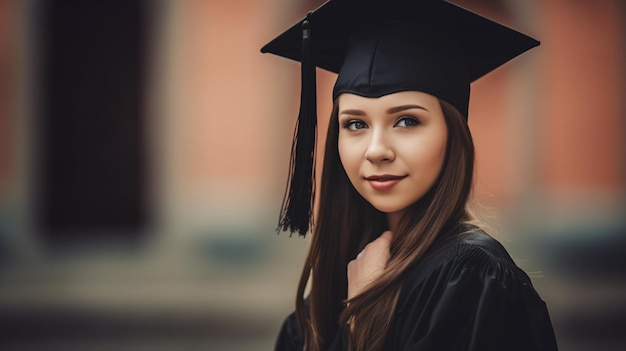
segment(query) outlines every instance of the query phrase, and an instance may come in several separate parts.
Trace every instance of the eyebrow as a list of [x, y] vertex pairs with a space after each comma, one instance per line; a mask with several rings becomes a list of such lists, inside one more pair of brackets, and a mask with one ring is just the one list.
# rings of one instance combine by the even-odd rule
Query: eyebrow
[[[420, 109], [428, 112], [429, 110], [422, 106], [413, 104], [409, 104], [411, 105], [403, 105], [390, 108], [386, 111], [388, 114], [392, 114], [411, 109]], [[361, 116], [365, 115], [365, 112], [361, 110], [355, 109], [351, 109], [349, 110], [344, 110], [340, 111], [340, 115], [346, 114], [350, 115]]]
[[405, 105], [394, 107], [391, 108], [387, 110], [387, 113], [391, 114], [399, 112], [406, 110], [413, 109], [421, 109], [427, 111], [429, 110], [424, 107], [419, 105], [410, 104], [412, 105]]

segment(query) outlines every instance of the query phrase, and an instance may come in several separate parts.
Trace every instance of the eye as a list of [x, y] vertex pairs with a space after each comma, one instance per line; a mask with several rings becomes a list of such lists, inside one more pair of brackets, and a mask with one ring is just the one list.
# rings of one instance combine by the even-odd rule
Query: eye
[[344, 128], [352, 130], [356, 130], [368, 128], [367, 124], [365, 122], [358, 120], [349, 120], [343, 123], [343, 128]]
[[413, 127], [419, 125], [420, 123], [418, 119], [414, 117], [410, 116], [403, 116], [396, 122], [395, 126], [400, 127]]

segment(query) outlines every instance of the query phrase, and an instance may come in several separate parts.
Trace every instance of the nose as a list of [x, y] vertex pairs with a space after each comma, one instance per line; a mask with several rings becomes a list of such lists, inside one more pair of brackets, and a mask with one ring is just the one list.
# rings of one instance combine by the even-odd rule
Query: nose
[[386, 135], [382, 132], [374, 132], [371, 137], [370, 142], [367, 149], [365, 153], [365, 157], [369, 162], [373, 163], [390, 162], [395, 159], [395, 154], [387, 139], [388, 139]]

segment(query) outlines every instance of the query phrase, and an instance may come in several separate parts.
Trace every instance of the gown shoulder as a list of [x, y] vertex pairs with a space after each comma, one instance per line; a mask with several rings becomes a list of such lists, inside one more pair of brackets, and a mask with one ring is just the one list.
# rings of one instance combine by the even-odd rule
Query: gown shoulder
[[283, 322], [276, 341], [274, 351], [291, 351], [302, 350], [303, 346], [303, 340], [297, 316], [295, 311], [287, 316]]
[[385, 350], [557, 350], [557, 345], [546, 305], [534, 288], [528, 275], [516, 265], [505, 249], [499, 242], [480, 230], [476, 229], [445, 238], [432, 247], [418, 264], [408, 271], [404, 283], [387, 337]]

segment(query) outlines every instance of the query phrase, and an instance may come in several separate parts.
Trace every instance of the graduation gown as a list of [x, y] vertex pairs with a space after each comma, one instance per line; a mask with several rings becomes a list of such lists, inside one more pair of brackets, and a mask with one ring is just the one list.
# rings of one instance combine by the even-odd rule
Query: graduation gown
[[[453, 235], [437, 242], [430, 248], [419, 263], [408, 271], [384, 345], [384, 350], [395, 351], [450, 351], [454, 350], [475, 351], [505, 350], [509, 351], [558, 350], [548, 311], [545, 304], [535, 290], [527, 274], [516, 265], [501, 244], [479, 229], [468, 233]], [[275, 346], [276, 351], [302, 350], [302, 339], [296, 315], [292, 313], [284, 321]], [[345, 328], [340, 328], [328, 351], [347, 350]]]

